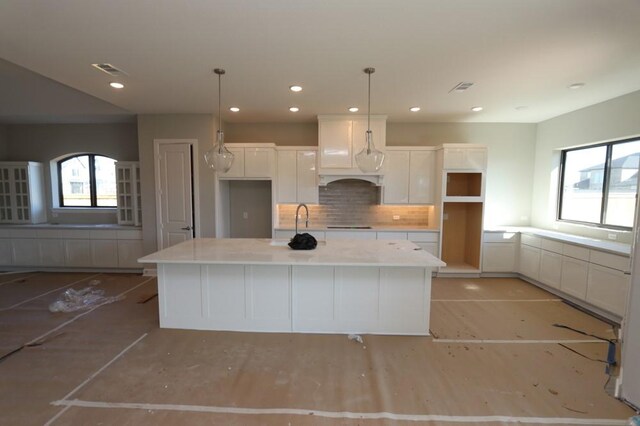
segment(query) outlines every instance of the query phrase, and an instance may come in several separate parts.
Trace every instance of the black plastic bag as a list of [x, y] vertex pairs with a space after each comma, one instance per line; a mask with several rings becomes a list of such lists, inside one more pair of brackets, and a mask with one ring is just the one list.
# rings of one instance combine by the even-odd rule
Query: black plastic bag
[[291, 249], [298, 250], [311, 250], [316, 248], [317, 244], [317, 240], [313, 236], [308, 233], [301, 234], [296, 234], [291, 240], [288, 244]]

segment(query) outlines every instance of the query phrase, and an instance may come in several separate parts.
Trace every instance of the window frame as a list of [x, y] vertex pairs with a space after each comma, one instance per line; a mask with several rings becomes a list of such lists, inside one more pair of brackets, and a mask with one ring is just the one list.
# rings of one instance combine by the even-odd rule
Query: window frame
[[[98, 156], [107, 158], [116, 161], [115, 159], [101, 154], [89, 153], [81, 153], [64, 157], [56, 161], [58, 182], [58, 186], [59, 208], [70, 209], [117, 209], [117, 197], [115, 206], [97, 206], [97, 187], [95, 171], [95, 157]], [[62, 163], [77, 157], [82, 157], [88, 155], [89, 166], [90, 206], [70, 206], [64, 204], [64, 198], [62, 172]]]
[[[633, 227], [605, 224], [607, 209], [607, 204], [610, 190], [609, 185], [611, 169], [612, 154], [614, 146], [620, 144], [640, 141], [639, 137], [625, 139], [572, 148], [561, 150], [558, 185], [558, 193], [556, 211], [556, 221], [560, 222], [578, 224], [606, 229], [630, 231]], [[600, 147], [606, 147], [604, 167], [602, 195], [600, 210], [600, 217], [598, 223], [568, 219], [563, 219], [561, 216], [564, 192], [565, 168], [567, 153], [577, 151]], [[635, 198], [637, 199], [640, 188], [637, 188]], [[640, 175], [640, 166], [638, 172]]]

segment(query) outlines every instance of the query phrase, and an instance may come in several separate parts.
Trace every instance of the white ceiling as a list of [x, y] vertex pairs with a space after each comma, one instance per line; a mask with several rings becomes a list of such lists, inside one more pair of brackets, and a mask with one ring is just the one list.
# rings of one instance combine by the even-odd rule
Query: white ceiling
[[[0, 58], [134, 113], [210, 113], [216, 111], [217, 81], [211, 70], [218, 66], [228, 70], [223, 79], [223, 107], [239, 106], [241, 113], [223, 112], [226, 122], [269, 122], [314, 121], [317, 114], [346, 113], [347, 106], [358, 105], [366, 113], [366, 76], [361, 70], [370, 65], [377, 69], [372, 79], [372, 113], [389, 115], [391, 122], [537, 122], [640, 89], [640, 0], [229, 0], [225, 1], [77, 0], [35, 1], [8, 0], [0, 2]], [[91, 67], [95, 62], [108, 62], [129, 73], [121, 80], [127, 87], [117, 93], [106, 84], [114, 78]], [[476, 83], [466, 93], [447, 93], [462, 80]], [[296, 95], [287, 89], [294, 82], [305, 89]], [[567, 90], [569, 83], [586, 82], [581, 90]], [[423, 108], [418, 114], [407, 111], [414, 104]], [[292, 104], [302, 109], [295, 115], [287, 110]], [[482, 105], [485, 111], [472, 113], [471, 106]]]

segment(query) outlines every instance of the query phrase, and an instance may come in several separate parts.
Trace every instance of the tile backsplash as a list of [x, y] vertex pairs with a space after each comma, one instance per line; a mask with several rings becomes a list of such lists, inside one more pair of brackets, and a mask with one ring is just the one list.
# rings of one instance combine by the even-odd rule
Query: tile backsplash
[[[381, 188], [365, 181], [354, 179], [349, 179], [333, 182], [326, 186], [319, 187], [319, 205], [309, 205], [310, 226], [340, 226], [359, 225], [382, 226], [429, 226], [428, 220], [433, 207], [429, 206], [380, 205], [381, 193]], [[280, 226], [292, 226], [295, 222], [295, 212], [297, 205], [287, 204], [278, 204], [278, 213]], [[393, 220], [394, 215], [400, 216], [398, 220]]]

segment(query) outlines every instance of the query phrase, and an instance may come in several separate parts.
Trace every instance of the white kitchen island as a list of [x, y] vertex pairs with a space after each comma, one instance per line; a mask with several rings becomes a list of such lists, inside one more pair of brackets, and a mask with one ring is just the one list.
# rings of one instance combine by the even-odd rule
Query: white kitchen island
[[371, 240], [343, 240], [321, 241], [315, 250], [305, 251], [290, 250], [285, 240], [253, 239], [194, 239], [143, 257], [139, 263], [157, 263], [160, 327], [166, 328], [239, 331], [429, 335], [429, 325], [432, 269], [446, 264], [409, 241]]

